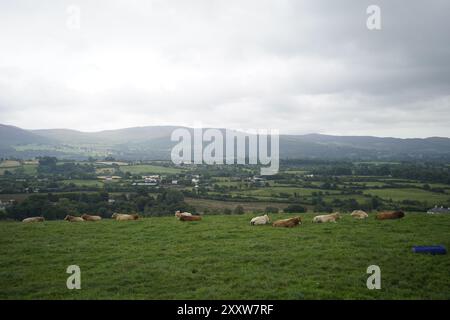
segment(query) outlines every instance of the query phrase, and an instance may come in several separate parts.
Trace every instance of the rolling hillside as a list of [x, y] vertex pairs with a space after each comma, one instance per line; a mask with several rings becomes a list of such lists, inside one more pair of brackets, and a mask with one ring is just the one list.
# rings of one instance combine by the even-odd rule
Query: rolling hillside
[[[0, 156], [24, 158], [47, 155], [76, 159], [82, 159], [91, 156], [100, 157], [110, 155], [121, 159], [136, 160], [169, 159], [171, 149], [175, 143], [169, 140], [171, 134], [178, 126], [153, 126], [128, 128], [95, 132], [83, 132], [66, 129], [25, 130], [12, 126], [0, 125]], [[450, 138], [433, 137], [424, 139], [411, 139], [385, 138], [365, 136], [336, 136], [316, 134], [306, 135], [280, 135], [280, 150], [281, 158], [370, 160], [437, 160], [450, 161]]]
[[52, 143], [52, 138], [43, 136], [34, 133], [31, 131], [26, 130], [13, 126], [0, 124], [0, 147], [4, 147], [6, 148], [11, 147], [15, 145], [28, 144], [48, 144]]

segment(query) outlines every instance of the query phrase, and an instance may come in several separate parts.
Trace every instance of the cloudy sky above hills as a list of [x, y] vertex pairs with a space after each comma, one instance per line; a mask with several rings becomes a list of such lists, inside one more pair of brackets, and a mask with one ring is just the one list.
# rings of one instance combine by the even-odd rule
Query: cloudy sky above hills
[[[93, 1], [53, 1], [0, 1], [0, 122], [26, 128], [68, 128], [91, 131], [146, 125], [177, 125], [239, 128], [243, 129], [276, 128], [285, 133], [324, 133], [328, 134], [409, 137], [450, 136], [450, 18], [450, 2], [446, 0], [416, 1], [363, 1], [236, 0], [218, 1], [213, 0]], [[374, 3], [381, 8], [381, 30], [368, 30], [366, 8]]]

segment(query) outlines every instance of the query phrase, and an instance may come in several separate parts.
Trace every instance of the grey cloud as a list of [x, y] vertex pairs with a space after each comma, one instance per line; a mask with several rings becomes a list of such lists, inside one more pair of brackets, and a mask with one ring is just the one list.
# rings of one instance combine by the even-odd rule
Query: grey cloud
[[[290, 133], [303, 132], [386, 135], [405, 137], [449, 135], [450, 111], [450, 46], [447, 40], [450, 23], [447, 18], [450, 7], [449, 1], [352, 0], [336, 1], [255, 0], [233, 1], [198, 0], [190, 1], [43, 1], [19, 1], [3, 1], [0, 5], [0, 121], [29, 128], [56, 127], [96, 130], [136, 125], [171, 124], [217, 126], [277, 128]], [[366, 27], [366, 9], [371, 3], [381, 6], [382, 31], [369, 31]], [[66, 29], [67, 7], [71, 3], [81, 8], [81, 30]]]

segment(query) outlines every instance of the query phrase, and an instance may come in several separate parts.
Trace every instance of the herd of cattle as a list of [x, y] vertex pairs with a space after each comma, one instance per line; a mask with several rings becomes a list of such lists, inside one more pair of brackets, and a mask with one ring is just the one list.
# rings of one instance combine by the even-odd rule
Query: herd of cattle
[[[302, 223], [301, 217], [294, 217], [292, 218], [277, 220], [272, 223], [272, 226], [277, 227], [294, 227]], [[377, 213], [375, 217], [377, 220], [396, 219], [403, 218], [405, 215], [403, 211], [386, 211]], [[336, 223], [337, 220], [341, 219], [341, 214], [337, 212], [331, 214], [315, 216], [312, 221], [314, 223], [321, 223], [332, 222]], [[84, 214], [80, 217], [68, 215], [63, 219], [70, 222], [98, 221], [103, 219], [100, 216]], [[198, 221], [202, 220], [202, 217], [198, 215], [193, 215], [188, 212], [175, 211], [175, 217], [181, 221]], [[135, 214], [126, 214], [114, 213], [111, 218], [118, 221], [137, 220], [139, 219], [139, 215]], [[271, 223], [268, 215], [254, 217], [250, 222], [251, 225], [263, 225]], [[355, 210], [349, 215], [356, 219], [365, 219], [369, 217], [367, 213], [361, 210]], [[43, 222], [45, 217], [30, 217], [22, 220], [25, 223], [38, 222]]]
[[[294, 227], [302, 223], [301, 217], [293, 217], [293, 218], [277, 220], [272, 223], [272, 226], [277, 227]], [[337, 220], [341, 219], [341, 214], [337, 212], [331, 214], [315, 216], [312, 221], [314, 223], [319, 223], [332, 222], [336, 223]], [[400, 211], [389, 211], [377, 213], [375, 217], [377, 220], [394, 219], [399, 219], [404, 217], [404, 212]], [[270, 218], [266, 215], [262, 215], [254, 218], [250, 221], [251, 225], [262, 225], [270, 223]], [[369, 217], [367, 213], [361, 210], [355, 210], [350, 214], [353, 218], [360, 219], [365, 219]]]

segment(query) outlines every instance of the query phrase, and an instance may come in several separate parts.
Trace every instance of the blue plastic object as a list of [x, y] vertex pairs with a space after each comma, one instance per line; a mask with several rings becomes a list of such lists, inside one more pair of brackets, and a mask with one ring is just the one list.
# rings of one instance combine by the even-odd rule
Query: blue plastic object
[[412, 251], [415, 253], [429, 253], [434, 255], [437, 254], [446, 254], [447, 252], [446, 248], [442, 245], [435, 245], [433, 246], [413, 246]]

